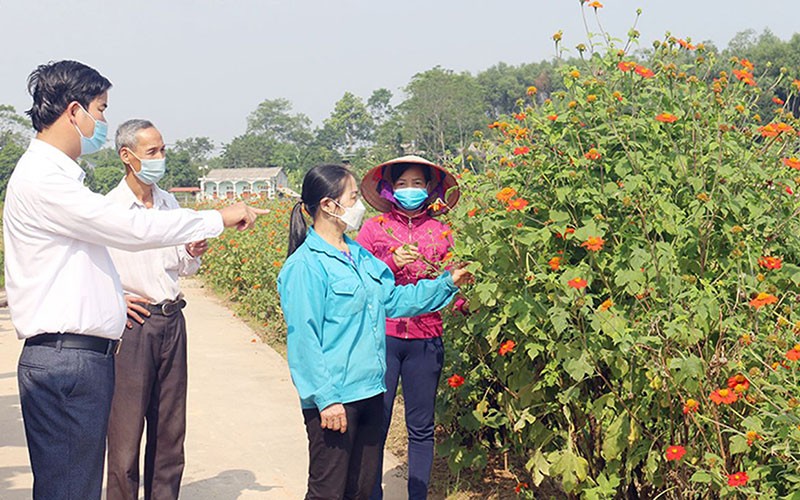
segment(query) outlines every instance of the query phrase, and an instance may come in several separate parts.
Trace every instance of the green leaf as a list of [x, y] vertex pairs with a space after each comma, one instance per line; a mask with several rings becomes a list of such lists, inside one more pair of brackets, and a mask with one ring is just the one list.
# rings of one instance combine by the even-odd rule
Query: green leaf
[[616, 418], [606, 430], [602, 446], [602, 455], [605, 460], [609, 461], [618, 459], [627, 447], [627, 438], [630, 432], [630, 421], [627, 413], [621, 413]]
[[531, 474], [534, 485], [539, 486], [546, 477], [549, 477], [551, 464], [547, 460], [541, 450], [542, 449], [537, 449], [533, 455], [526, 464], [526, 468]]
[[698, 470], [691, 476], [690, 481], [697, 483], [710, 484], [712, 481], [712, 477], [707, 471]]
[[594, 373], [594, 367], [590, 364], [588, 355], [584, 352], [579, 358], [569, 358], [564, 360], [563, 366], [566, 372], [577, 382], [578, 382], [584, 379], [588, 376]]
[[550, 475], [561, 476], [564, 487], [567, 492], [571, 492], [575, 491], [579, 483], [583, 482], [587, 477], [588, 471], [588, 461], [582, 457], [575, 455], [571, 450], [563, 450], [552, 453], [548, 458], [551, 463], [550, 470]]
[[750, 447], [747, 443], [746, 437], [741, 435], [734, 435], [730, 440], [730, 450], [731, 454], [737, 454], [744, 453], [749, 451]]

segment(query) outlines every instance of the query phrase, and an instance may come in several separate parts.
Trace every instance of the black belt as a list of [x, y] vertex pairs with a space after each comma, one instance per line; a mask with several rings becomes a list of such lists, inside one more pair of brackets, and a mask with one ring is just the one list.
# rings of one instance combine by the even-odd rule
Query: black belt
[[121, 340], [114, 340], [93, 336], [68, 333], [45, 333], [26, 339], [25, 345], [34, 346], [59, 347], [66, 349], [82, 349], [89, 350], [104, 354], [117, 353]]
[[167, 316], [173, 315], [181, 311], [186, 306], [186, 302], [183, 298], [171, 301], [166, 301], [156, 304], [144, 304], [145, 308], [152, 313]]

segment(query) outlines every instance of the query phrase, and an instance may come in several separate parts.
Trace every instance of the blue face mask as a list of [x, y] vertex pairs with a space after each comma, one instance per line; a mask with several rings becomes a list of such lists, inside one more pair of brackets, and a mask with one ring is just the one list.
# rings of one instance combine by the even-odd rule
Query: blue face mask
[[157, 183], [165, 174], [165, 166], [166, 158], [156, 159], [141, 159], [131, 151], [131, 154], [139, 160], [141, 165], [138, 172], [134, 170], [136, 177], [144, 183], [150, 185]]
[[86, 138], [75, 123], [75, 127], [81, 138], [81, 151], [80, 155], [86, 155], [94, 153], [103, 147], [107, 139], [108, 127], [107, 123], [96, 119], [83, 108], [84, 107], [79, 105], [83, 111], [93, 119], [95, 123], [92, 137]]
[[426, 201], [429, 195], [426, 189], [420, 188], [401, 188], [394, 191], [394, 196], [400, 206], [407, 210], [416, 210]]

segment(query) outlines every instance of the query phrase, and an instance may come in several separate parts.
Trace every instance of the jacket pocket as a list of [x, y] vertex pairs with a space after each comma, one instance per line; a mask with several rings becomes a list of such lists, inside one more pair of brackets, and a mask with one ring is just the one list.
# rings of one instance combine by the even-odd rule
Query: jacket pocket
[[330, 317], [348, 317], [360, 313], [365, 308], [365, 294], [363, 288], [358, 281], [351, 278], [345, 278], [330, 283], [329, 288], [328, 302], [326, 305], [326, 315]]

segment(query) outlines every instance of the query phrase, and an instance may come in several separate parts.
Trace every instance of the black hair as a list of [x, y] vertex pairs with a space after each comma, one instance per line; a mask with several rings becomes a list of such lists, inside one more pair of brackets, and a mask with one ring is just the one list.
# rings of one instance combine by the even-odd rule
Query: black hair
[[425, 165], [414, 163], [401, 163], [392, 165], [389, 174], [392, 184], [396, 183], [399, 178], [409, 169], [413, 167], [420, 167], [423, 171], [426, 182], [430, 182], [432, 179], [432, 175], [431, 168]]
[[89, 104], [96, 98], [108, 90], [112, 86], [111, 82], [94, 69], [77, 61], [64, 60], [38, 66], [28, 77], [28, 91], [33, 99], [32, 107], [25, 112], [30, 117], [35, 130], [40, 132], [52, 125], [64, 112], [69, 104], [74, 101], [78, 102], [88, 111]]
[[325, 164], [314, 167], [308, 171], [304, 177], [302, 186], [301, 201], [297, 202], [292, 210], [289, 231], [288, 258], [304, 242], [308, 229], [307, 224], [302, 212], [303, 208], [313, 219], [318, 211], [320, 202], [324, 198], [339, 199], [344, 192], [346, 179], [355, 175], [345, 166], [338, 164]]

